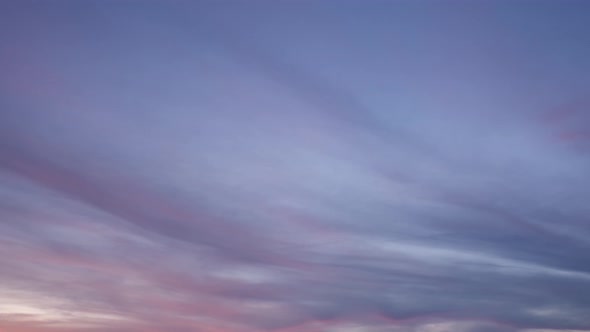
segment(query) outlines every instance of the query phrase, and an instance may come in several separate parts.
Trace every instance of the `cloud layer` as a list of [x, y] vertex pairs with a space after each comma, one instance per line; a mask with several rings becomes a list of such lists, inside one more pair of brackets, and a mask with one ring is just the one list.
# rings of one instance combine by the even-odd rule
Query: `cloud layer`
[[169, 332], [271, 331], [278, 332], [561, 332], [590, 330], [590, 206], [590, 134], [587, 91], [590, 51], [587, 27], [590, 10], [585, 2], [346, 1], [338, 2], [132, 2], [90, 1], [8, 2], [1, 5], [2, 37], [0, 94], [0, 330], [10, 332], [92, 331]]

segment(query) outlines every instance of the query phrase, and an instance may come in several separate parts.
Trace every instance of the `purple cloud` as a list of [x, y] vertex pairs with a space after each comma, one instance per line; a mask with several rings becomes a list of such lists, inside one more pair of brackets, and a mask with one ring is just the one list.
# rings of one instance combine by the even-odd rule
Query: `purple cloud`
[[189, 3], [75, 2], [71, 1], [13, 2], [1, 4], [2, 37], [0, 103], [0, 330], [10, 332], [219, 331], [524, 332], [590, 331], [590, 266], [587, 218], [589, 190], [587, 71], [590, 67], [586, 28], [589, 7], [583, 1], [410, 2], [362, 1]]

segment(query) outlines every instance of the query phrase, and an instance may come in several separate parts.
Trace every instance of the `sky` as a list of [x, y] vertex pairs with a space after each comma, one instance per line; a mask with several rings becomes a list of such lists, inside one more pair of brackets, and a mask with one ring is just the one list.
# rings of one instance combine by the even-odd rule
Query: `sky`
[[185, 1], [95, 0], [2, 0], [0, 6], [0, 331], [7, 332], [590, 332], [590, 36], [590, 3], [586, 1], [306, 0], [207, 0]]

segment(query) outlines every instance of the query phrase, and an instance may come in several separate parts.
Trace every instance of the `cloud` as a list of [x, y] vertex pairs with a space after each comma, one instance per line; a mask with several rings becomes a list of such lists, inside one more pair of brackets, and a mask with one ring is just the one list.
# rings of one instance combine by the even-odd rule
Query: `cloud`
[[[534, 7], [524, 3], [464, 4], [362, 3], [349, 0], [339, 5], [271, 4], [136, 4], [93, 3], [87, 8], [73, 3], [12, 5], [0, 15], [11, 28], [1, 33], [13, 47], [1, 60], [10, 75], [1, 77], [0, 151], [0, 329], [11, 332], [90, 331], [289, 331], [508, 332], [585, 331], [590, 329], [590, 271], [587, 213], [589, 159], [584, 135], [586, 115], [584, 97], [586, 58], [583, 10], [547, 2]], [[546, 30], [550, 20], [561, 32]]]

